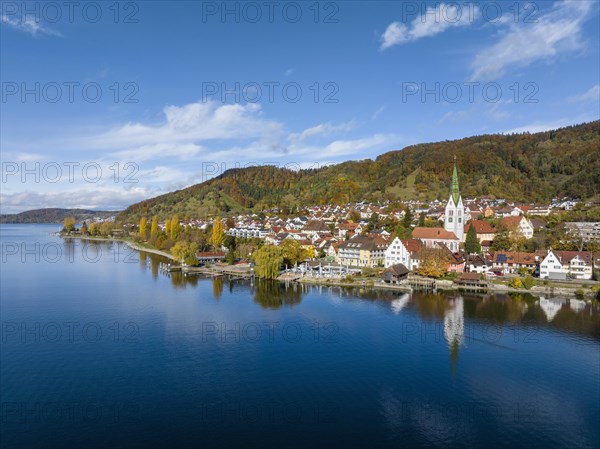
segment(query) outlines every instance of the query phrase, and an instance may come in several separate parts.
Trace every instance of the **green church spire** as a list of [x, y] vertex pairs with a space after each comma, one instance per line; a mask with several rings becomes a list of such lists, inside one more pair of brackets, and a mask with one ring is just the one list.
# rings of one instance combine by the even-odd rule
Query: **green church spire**
[[458, 204], [460, 198], [460, 195], [457, 170], [456, 161], [456, 154], [454, 157], [454, 165], [452, 178], [451, 191], [451, 195], [455, 205], [459, 205]]

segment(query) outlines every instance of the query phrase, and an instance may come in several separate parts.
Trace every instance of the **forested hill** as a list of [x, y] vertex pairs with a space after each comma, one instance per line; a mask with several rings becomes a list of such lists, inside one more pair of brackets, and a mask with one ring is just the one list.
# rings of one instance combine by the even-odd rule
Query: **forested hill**
[[10, 214], [0, 215], [0, 223], [63, 223], [64, 218], [70, 216], [75, 217], [78, 222], [89, 219], [100, 218], [106, 218], [111, 216], [115, 216], [120, 212], [114, 211], [98, 211], [82, 209], [71, 209], [49, 208], [25, 211], [17, 214]]
[[177, 213], [182, 217], [187, 216], [201, 218], [211, 214], [265, 209], [271, 207], [294, 208], [321, 203], [342, 203], [361, 200], [375, 201], [384, 199], [399, 200], [418, 199], [423, 200], [446, 199], [449, 189], [454, 154], [457, 158], [462, 196], [489, 195], [519, 202], [547, 201], [556, 196], [567, 196], [585, 199], [598, 195], [600, 174], [600, 121], [588, 123], [535, 134], [485, 135], [450, 141], [414, 145], [401, 150], [385, 153], [374, 160], [350, 161], [314, 170], [291, 171], [270, 166], [262, 166], [230, 170], [211, 180], [132, 205], [119, 215], [120, 220], [137, 220], [141, 216], [159, 215], [160, 220]]

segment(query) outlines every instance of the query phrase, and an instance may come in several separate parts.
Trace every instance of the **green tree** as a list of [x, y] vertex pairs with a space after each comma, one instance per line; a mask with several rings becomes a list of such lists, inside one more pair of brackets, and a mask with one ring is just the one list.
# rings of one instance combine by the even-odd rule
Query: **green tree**
[[421, 227], [425, 227], [425, 221], [426, 217], [425, 212], [421, 212], [421, 213], [419, 216], [418, 226]]
[[369, 232], [379, 227], [379, 215], [375, 212], [373, 212], [368, 221], [368, 223], [366, 227], [365, 228], [365, 232]]
[[279, 271], [284, 260], [282, 248], [269, 245], [264, 245], [252, 255], [255, 262], [255, 273], [261, 278], [274, 279], [279, 276]]
[[221, 217], [217, 217], [214, 222], [212, 229], [210, 241], [211, 245], [216, 249], [218, 249], [224, 241], [225, 235], [222, 222], [220, 218]]
[[465, 252], [469, 254], [475, 254], [481, 252], [481, 246], [474, 226], [472, 222], [468, 230], [465, 242]]
[[402, 225], [407, 229], [411, 229], [413, 219], [413, 215], [411, 210], [410, 207], [406, 206], [405, 210], [405, 214], [402, 220]]
[[353, 209], [349, 211], [348, 216], [348, 220], [352, 222], [357, 223], [360, 221], [361, 217], [360, 213], [357, 210]]
[[87, 225], [85, 221], [84, 221], [80, 230], [81, 233], [83, 234], [87, 234], [89, 233]]
[[141, 217], [139, 225], [139, 235], [142, 239], [146, 239], [147, 233], [147, 219], [144, 215], [143, 217]]
[[521, 283], [523, 287], [524, 288], [529, 290], [530, 289], [534, 286], [536, 285], [536, 280], [530, 275], [528, 275], [521, 279]]
[[492, 245], [492, 249], [495, 251], [509, 250], [511, 246], [510, 231], [507, 226], [501, 223], [496, 229], [496, 233], [493, 240]]

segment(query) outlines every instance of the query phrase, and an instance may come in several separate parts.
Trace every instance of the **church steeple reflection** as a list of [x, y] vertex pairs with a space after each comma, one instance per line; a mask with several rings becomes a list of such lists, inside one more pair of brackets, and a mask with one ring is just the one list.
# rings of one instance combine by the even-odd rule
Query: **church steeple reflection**
[[444, 313], [444, 336], [449, 347], [452, 372], [455, 373], [457, 367], [459, 347], [464, 344], [464, 302], [462, 296], [457, 297], [449, 300], [449, 308], [446, 309]]

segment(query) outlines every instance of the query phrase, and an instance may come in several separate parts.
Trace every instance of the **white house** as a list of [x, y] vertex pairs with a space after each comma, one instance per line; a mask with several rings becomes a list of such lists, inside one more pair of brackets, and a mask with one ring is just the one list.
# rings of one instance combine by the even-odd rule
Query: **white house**
[[567, 275], [576, 279], [591, 279], [593, 274], [592, 263], [592, 256], [591, 252], [583, 251], [554, 251], [550, 250], [540, 265], [540, 278], [561, 279], [566, 279]]
[[411, 271], [412, 269], [412, 261], [410, 253], [399, 238], [397, 236], [391, 243], [388, 247], [385, 252], [384, 261], [384, 265], [386, 268], [397, 264], [402, 264]]
[[541, 263], [540, 266], [540, 279], [566, 279], [566, 275], [567, 273], [563, 270], [563, 266], [559, 258], [552, 250], [548, 250], [548, 253]]

